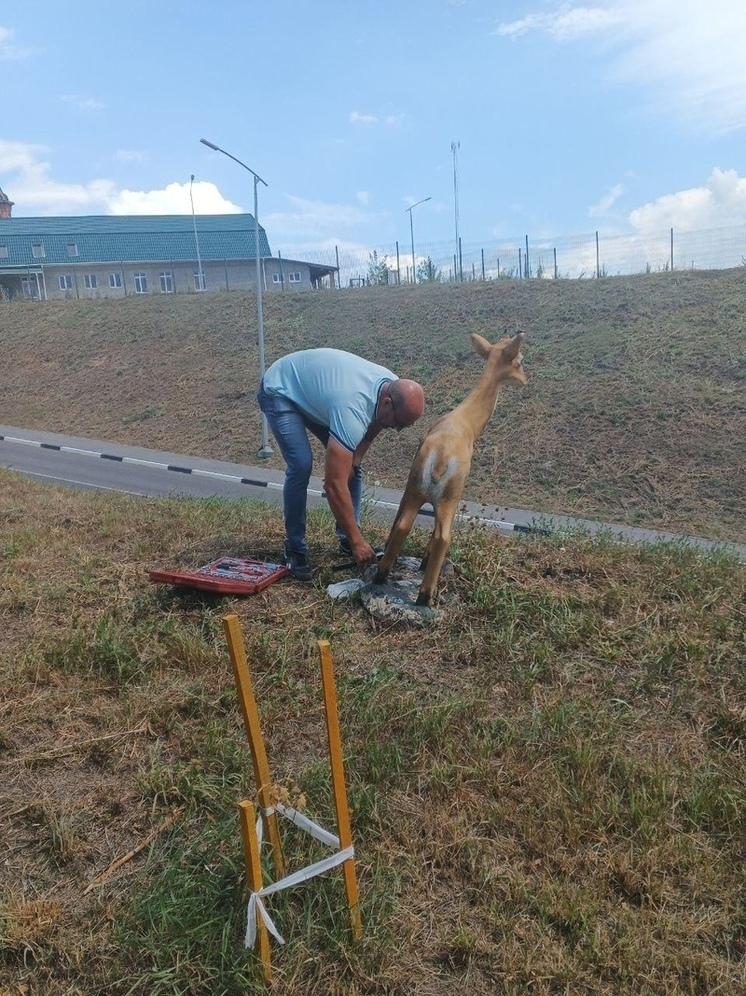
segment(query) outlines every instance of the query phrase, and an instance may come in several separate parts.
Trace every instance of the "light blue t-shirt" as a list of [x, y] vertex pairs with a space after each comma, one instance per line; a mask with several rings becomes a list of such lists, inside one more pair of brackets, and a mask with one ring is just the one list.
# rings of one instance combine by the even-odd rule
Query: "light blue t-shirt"
[[264, 388], [267, 393], [282, 396], [293, 402], [307, 418], [321, 425], [328, 427], [332, 436], [349, 451], [354, 452], [374, 420], [379, 390], [385, 382], [399, 379], [390, 370], [346, 351], [329, 348], [315, 348], [291, 353], [279, 359], [268, 368], [264, 377]]

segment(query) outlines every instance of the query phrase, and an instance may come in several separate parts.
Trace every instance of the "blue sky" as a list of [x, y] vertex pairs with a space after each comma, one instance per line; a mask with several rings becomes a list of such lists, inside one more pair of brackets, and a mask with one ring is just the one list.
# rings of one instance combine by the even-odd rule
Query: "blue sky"
[[269, 184], [259, 188], [259, 215], [273, 250], [292, 256], [332, 246], [348, 249], [410, 242], [408, 205], [430, 197], [411, 211], [418, 244], [455, 238], [453, 141], [460, 142], [456, 158], [460, 235], [466, 244], [530, 235], [533, 239], [598, 231], [609, 234], [730, 227], [746, 222], [746, 2], [742, 0], [510, 0], [380, 0], [376, 3], [294, 0], [273, 4], [247, 0], [112, 2], [35, 0], [33, 4], [0, 4], [0, 89], [5, 96], [0, 132], [0, 186], [15, 203], [13, 216], [166, 213], [190, 213], [190, 174], [196, 214], [253, 210], [253, 179], [233, 161], [199, 144], [204, 136], [255, 169]]

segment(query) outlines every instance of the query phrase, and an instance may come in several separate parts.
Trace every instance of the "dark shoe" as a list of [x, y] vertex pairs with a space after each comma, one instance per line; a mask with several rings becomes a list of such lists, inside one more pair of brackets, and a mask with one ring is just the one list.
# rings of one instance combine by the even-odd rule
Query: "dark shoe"
[[290, 574], [294, 579], [304, 582], [310, 582], [313, 577], [312, 569], [305, 555], [298, 553], [292, 553], [286, 559], [286, 566], [289, 568]]
[[[347, 538], [339, 540], [340, 551], [348, 556], [352, 556], [352, 548]], [[380, 560], [383, 555], [384, 551], [378, 548], [374, 548], [374, 551], [378, 560]]]

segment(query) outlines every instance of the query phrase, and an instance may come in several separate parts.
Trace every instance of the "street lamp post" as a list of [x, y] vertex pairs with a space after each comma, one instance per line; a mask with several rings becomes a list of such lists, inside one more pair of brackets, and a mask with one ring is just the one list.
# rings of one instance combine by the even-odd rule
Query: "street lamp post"
[[452, 141], [451, 146], [453, 161], [454, 203], [455, 233], [455, 253], [454, 260], [458, 260], [458, 270], [456, 261], [454, 264], [454, 282], [459, 282], [463, 276], [461, 265], [461, 246], [459, 232], [459, 212], [458, 189], [457, 153], [460, 148], [460, 142]]
[[405, 210], [409, 212], [410, 218], [411, 251], [412, 257], [412, 282], [416, 284], [417, 280], [416, 273], [415, 254], [413, 228], [412, 213], [413, 208], [432, 199], [428, 196], [412, 205]]
[[198, 267], [198, 279], [200, 292], [205, 290], [205, 286], [201, 261], [200, 251], [197, 230], [196, 218], [194, 208], [192, 188], [195, 177], [191, 173], [190, 186], [189, 190], [194, 231], [194, 235]]
[[[264, 378], [265, 366], [261, 269], [259, 235], [258, 206], [258, 183], [269, 186], [262, 178], [239, 159], [203, 137], [200, 142], [213, 150], [220, 152], [237, 163], [253, 175], [254, 187], [255, 254], [256, 260], [256, 289], [260, 379]], [[266, 417], [262, 412], [262, 437], [261, 446], [257, 455], [263, 459], [272, 456], [273, 452], [268, 440], [268, 427]]]

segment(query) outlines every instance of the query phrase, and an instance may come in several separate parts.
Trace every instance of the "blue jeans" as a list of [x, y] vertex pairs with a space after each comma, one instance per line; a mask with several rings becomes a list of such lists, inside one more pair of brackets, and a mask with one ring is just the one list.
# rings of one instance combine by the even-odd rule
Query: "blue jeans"
[[[308, 547], [305, 539], [306, 525], [307, 493], [313, 465], [313, 456], [308, 436], [309, 431], [326, 447], [329, 439], [329, 428], [309, 420], [294, 403], [280, 396], [266, 393], [261, 383], [257, 396], [258, 403], [276, 440], [286, 464], [283, 498], [285, 533], [285, 555], [289, 556], [294, 553], [307, 555]], [[362, 493], [362, 470], [358, 465], [349, 481], [349, 489], [356, 521], [359, 525]], [[341, 539], [346, 538], [344, 532], [337, 526], [337, 536]]]

